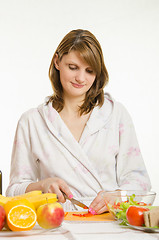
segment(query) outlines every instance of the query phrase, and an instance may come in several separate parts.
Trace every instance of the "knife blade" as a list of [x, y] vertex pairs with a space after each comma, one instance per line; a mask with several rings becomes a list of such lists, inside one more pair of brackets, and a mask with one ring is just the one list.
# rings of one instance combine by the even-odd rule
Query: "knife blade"
[[63, 192], [63, 194], [65, 198], [66, 199], [70, 200], [72, 203], [84, 209], [88, 209], [88, 206], [87, 206], [81, 202], [73, 198], [69, 199], [71, 198], [67, 198], [69, 197]]

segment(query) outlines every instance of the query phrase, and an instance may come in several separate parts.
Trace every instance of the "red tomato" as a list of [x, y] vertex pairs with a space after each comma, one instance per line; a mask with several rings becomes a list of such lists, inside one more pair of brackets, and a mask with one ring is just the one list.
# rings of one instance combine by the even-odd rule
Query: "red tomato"
[[126, 214], [126, 216], [129, 223], [129, 224], [137, 226], [142, 226], [144, 223], [144, 218], [143, 213], [144, 211], [148, 211], [149, 209], [147, 208], [135, 206], [131, 206], [127, 209]]

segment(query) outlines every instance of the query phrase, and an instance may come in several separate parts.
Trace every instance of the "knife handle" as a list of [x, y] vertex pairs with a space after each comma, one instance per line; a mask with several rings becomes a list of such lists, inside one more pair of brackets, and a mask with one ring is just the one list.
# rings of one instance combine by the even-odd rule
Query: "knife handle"
[[62, 191], [61, 191], [65, 199], [69, 199], [67, 195]]

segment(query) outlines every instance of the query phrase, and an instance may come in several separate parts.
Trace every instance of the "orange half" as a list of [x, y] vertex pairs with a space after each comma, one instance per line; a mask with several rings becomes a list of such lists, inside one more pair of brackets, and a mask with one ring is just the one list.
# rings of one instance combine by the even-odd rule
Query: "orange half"
[[8, 227], [13, 231], [24, 231], [29, 230], [33, 228], [37, 220], [37, 216], [33, 204], [31, 203], [26, 199], [15, 199], [7, 202], [4, 206], [5, 212], [6, 212], [7, 220]]
[[16, 205], [18, 206], [14, 206], [9, 212], [7, 218], [8, 227], [13, 231], [24, 231], [32, 229], [36, 223], [37, 217], [35, 211], [31, 208], [27, 206], [23, 205]]

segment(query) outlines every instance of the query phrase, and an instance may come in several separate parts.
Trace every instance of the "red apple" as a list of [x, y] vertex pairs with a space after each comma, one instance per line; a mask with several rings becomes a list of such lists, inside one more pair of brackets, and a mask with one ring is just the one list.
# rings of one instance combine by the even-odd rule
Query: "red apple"
[[37, 221], [39, 225], [43, 228], [48, 229], [55, 228], [60, 226], [64, 218], [64, 212], [63, 208], [60, 203], [56, 202], [54, 203], [49, 203], [39, 206], [39, 208], [37, 210]]
[[0, 230], [2, 230], [5, 224], [6, 214], [4, 209], [3, 206], [0, 205]]

